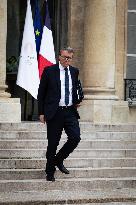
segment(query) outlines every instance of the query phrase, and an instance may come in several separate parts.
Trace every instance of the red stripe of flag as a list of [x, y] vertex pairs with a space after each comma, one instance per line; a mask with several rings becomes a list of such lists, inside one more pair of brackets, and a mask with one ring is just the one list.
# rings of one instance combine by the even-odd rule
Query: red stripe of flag
[[41, 76], [44, 69], [46, 67], [53, 65], [53, 63], [49, 61], [41, 55], [39, 53], [38, 62], [38, 67], [40, 68], [39, 71], [39, 76], [41, 80]]

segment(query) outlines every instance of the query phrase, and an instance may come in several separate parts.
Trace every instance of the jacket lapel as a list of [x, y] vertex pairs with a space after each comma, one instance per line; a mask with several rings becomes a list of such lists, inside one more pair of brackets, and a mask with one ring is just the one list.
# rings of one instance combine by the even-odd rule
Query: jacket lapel
[[[59, 92], [61, 92], [61, 87], [60, 74], [59, 64], [56, 64], [55, 73], [55, 80], [56, 80]], [[73, 91], [75, 90], [75, 75], [74, 68], [73, 70], [71, 66], [69, 66], [69, 68], [71, 76], [72, 81]]]
[[71, 66], [69, 66], [70, 73], [71, 75], [72, 83], [73, 89], [75, 86], [75, 75], [74, 68], [73, 70]]

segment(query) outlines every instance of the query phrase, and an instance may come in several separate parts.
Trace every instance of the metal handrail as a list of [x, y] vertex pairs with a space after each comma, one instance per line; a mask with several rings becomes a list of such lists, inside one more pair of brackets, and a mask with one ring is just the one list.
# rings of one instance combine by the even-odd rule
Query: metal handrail
[[128, 105], [131, 106], [132, 106], [136, 105], [136, 79], [124, 79], [125, 83], [125, 87], [124, 85], [125, 89], [125, 93], [124, 100], [127, 101], [128, 101]]

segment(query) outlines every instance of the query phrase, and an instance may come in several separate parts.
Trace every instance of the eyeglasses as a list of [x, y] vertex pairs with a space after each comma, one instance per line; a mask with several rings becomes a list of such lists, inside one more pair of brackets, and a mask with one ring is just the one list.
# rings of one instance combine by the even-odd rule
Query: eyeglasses
[[61, 56], [61, 58], [68, 61], [72, 60], [72, 57], [66, 56]]

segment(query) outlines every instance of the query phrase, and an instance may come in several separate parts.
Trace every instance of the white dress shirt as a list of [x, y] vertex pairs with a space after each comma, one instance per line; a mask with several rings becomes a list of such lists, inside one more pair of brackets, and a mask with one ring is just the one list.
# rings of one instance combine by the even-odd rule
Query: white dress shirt
[[[60, 76], [61, 86], [61, 98], [59, 104], [59, 106], [65, 106], [65, 85], [65, 72], [64, 68], [60, 63], [59, 61]], [[72, 81], [70, 72], [69, 67], [68, 65], [67, 69], [68, 67], [69, 82], [69, 104], [67, 106], [69, 106], [73, 105], [72, 104]]]

